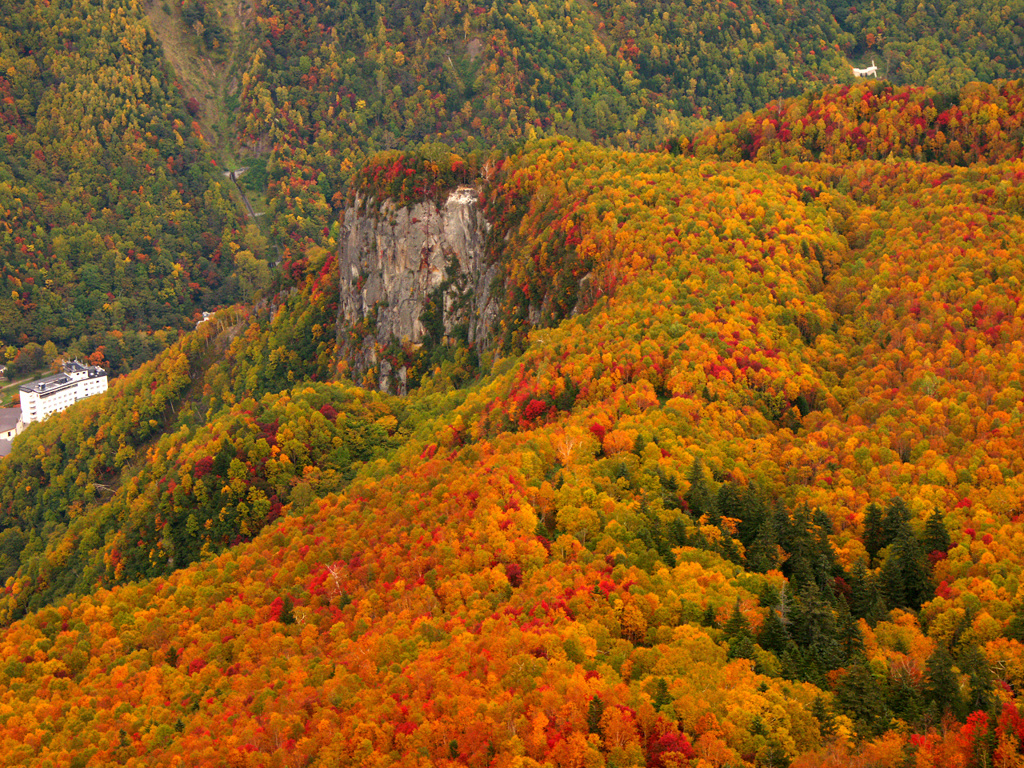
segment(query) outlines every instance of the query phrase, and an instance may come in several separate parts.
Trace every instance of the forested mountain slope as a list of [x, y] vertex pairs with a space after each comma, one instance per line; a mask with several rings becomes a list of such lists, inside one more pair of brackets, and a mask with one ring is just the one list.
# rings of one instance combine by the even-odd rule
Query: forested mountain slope
[[[3, 265], [0, 274], [0, 342], [16, 347], [49, 341], [82, 356], [99, 351], [116, 372], [131, 369], [173, 340], [178, 330], [192, 326], [195, 310], [238, 299], [238, 291], [225, 282], [232, 272], [242, 225], [234, 206], [216, 180], [219, 175], [135, 3], [66, 1], [46, 3], [5, 0], [0, 7], [0, 246]], [[169, 338], [152, 339], [154, 330], [171, 329]]]
[[[889, 1], [859, 8], [824, 2], [460, 3], [326, 3], [308, 0], [268, 0], [249, 4], [169, 0], [145, 9], [135, 0], [32, 2], [4, 0], [0, 25], [0, 121], [6, 153], [0, 160], [0, 250], [4, 261], [0, 340], [15, 349], [49, 341], [71, 355], [100, 355], [117, 372], [131, 369], [171, 342], [197, 310], [253, 298], [270, 285], [265, 260], [283, 260], [299, 284], [306, 248], [328, 245], [352, 172], [377, 151], [438, 142], [481, 164], [493, 149], [510, 150], [533, 138], [556, 134], [625, 147], [651, 148], [693, 121], [730, 117], [807, 91], [851, 80], [851, 67], [875, 59], [888, 80], [953, 93], [969, 81], [1020, 77], [1024, 8], [1019, 0], [907, 7]], [[216, 158], [241, 158], [251, 169], [241, 182], [270, 203], [263, 229], [243, 226]], [[173, 72], [151, 30], [165, 35]]]
[[852, 80], [851, 67], [877, 62], [882, 76], [893, 84], [925, 86], [953, 95], [969, 82], [1021, 77], [1024, 46], [1024, 5], [1019, 1], [904, 5], [887, 1], [858, 6], [821, 2], [581, 2], [403, 3], [325, 3], [314, 0], [266, 0], [257, 3], [252, 53], [241, 76], [238, 124], [239, 142], [263, 153], [268, 147], [268, 192], [275, 229], [285, 262], [301, 258], [302, 244], [322, 237], [336, 220], [351, 173], [375, 152], [439, 142], [469, 158], [547, 135], [561, 135], [613, 146], [649, 148], [701, 119], [732, 118], [804, 92]]
[[[201, 764], [718, 765], [1012, 765], [1024, 755], [1024, 595], [1020, 585], [1024, 483], [1021, 364], [1024, 221], [1016, 191], [1024, 169], [1019, 150], [930, 161], [898, 153], [830, 155], [817, 144], [777, 163], [733, 159], [702, 133], [677, 144], [683, 154], [613, 150], [570, 140], [540, 140], [490, 165], [483, 203], [496, 232], [504, 296], [494, 350], [469, 388], [450, 389], [441, 363], [402, 401], [359, 392], [344, 383], [302, 383], [332, 376], [334, 254], [308, 249], [296, 266], [305, 284], [283, 310], [230, 318], [194, 338], [230, 331], [221, 359], [199, 365], [188, 412], [165, 436], [152, 435], [120, 466], [109, 448], [111, 498], [85, 499], [74, 520], [30, 520], [26, 511], [74, 485], [95, 494], [89, 457], [46, 461], [61, 430], [81, 429], [82, 408], [48, 439], [14, 446], [19, 471], [0, 475], [2, 513], [46, 532], [40, 555], [18, 561], [4, 595], [9, 623], [1, 637], [0, 749], [11, 764]], [[829, 114], [884, 115], [901, 96], [866, 88], [834, 97]], [[33, 610], [58, 596], [38, 575], [57, 573], [63, 556], [100, 589]], [[126, 382], [143, 406], [175, 359], [206, 342], [190, 340]], [[986, 93], [996, 123], [1015, 86], [1001, 84]], [[737, 126], [720, 132], [721, 144], [754, 142]], [[585, 276], [590, 288], [583, 303], [565, 292]], [[781, 114], [795, 117], [813, 110], [785, 101]], [[540, 327], [527, 324], [529, 306], [544, 307]], [[215, 554], [233, 536], [252, 540]]]

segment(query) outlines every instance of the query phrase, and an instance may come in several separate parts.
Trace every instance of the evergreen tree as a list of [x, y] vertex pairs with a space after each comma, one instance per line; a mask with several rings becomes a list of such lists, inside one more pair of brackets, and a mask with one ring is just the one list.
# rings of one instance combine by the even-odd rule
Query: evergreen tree
[[864, 643], [863, 635], [856, 620], [852, 615], [845, 601], [839, 601], [837, 612], [837, 632], [842, 658], [842, 663], [846, 663], [852, 658], [863, 653]]
[[875, 561], [879, 551], [887, 545], [882, 525], [882, 511], [876, 504], [870, 503], [866, 511], [864, 521], [865, 530], [863, 540], [864, 545], [869, 557], [869, 563]]
[[961, 647], [957, 660], [960, 669], [966, 671], [969, 677], [969, 686], [965, 701], [965, 712], [986, 711], [992, 706], [995, 701], [994, 694], [994, 679], [987, 659], [975, 641]]
[[677, 512], [677, 516], [673, 518], [669, 524], [669, 536], [675, 547], [689, 546], [689, 538], [686, 523], [682, 514]]
[[764, 649], [781, 656], [792, 642], [782, 621], [780, 614], [773, 608], [769, 608], [757, 637], [758, 644]]
[[715, 503], [719, 516], [737, 519], [737, 537], [745, 548], [749, 549], [754, 542], [768, 516], [767, 509], [760, 495], [752, 489], [733, 483], [725, 483], [718, 490]]
[[1004, 631], [1004, 636], [1018, 641], [1024, 643], [1024, 610], [1019, 605]]
[[294, 606], [291, 596], [286, 595], [283, 600], [279, 618], [280, 622], [287, 625], [295, 623]]
[[802, 649], [794, 643], [791, 643], [780, 657], [780, 661], [782, 676], [788, 679], [797, 680], [801, 680], [806, 678], [805, 672], [807, 668], [807, 664], [805, 660], [805, 655]]
[[798, 591], [805, 585], [815, 582], [817, 543], [811, 528], [810, 515], [806, 507], [801, 507], [794, 512], [790, 525], [785, 528], [780, 528], [780, 544], [789, 555], [782, 568], [783, 572]]
[[839, 561], [832, 543], [832, 538], [835, 534], [834, 527], [830, 518], [820, 509], [816, 508], [813, 513], [817, 545], [818, 563], [816, 578], [822, 590], [831, 595], [836, 595], [836, 580], [841, 577], [845, 582], [849, 576]]
[[747, 633], [728, 640], [728, 658], [733, 659], [739, 658], [748, 659], [753, 659], [755, 655], [756, 645], [751, 635]]
[[662, 677], [658, 677], [655, 682], [654, 692], [652, 698], [655, 709], [659, 710], [663, 707], [670, 705], [673, 700], [669, 692], [667, 681]]
[[946, 648], [939, 644], [926, 663], [924, 690], [924, 697], [934, 713], [939, 718], [948, 711], [961, 720], [964, 713], [964, 703], [959, 684], [958, 677], [953, 667], [953, 660]]
[[728, 642], [729, 652], [729, 658], [753, 658], [755, 649], [753, 638], [748, 621], [740, 609], [739, 600], [737, 600], [733, 611], [724, 627], [724, 633]]
[[732, 613], [724, 626], [724, 632], [727, 639], [731, 639], [745, 634], [750, 635], [749, 623], [740, 609], [739, 599], [737, 599]]
[[588, 732], [592, 734], [600, 734], [600, 724], [604, 713], [605, 707], [604, 702], [596, 695], [591, 698], [588, 708], [587, 719]]
[[828, 541], [828, 537], [833, 536], [835, 532], [831, 519], [821, 508], [815, 508], [813, 512], [813, 520], [818, 532], [819, 537], [824, 537], [824, 541]]
[[919, 543], [911, 530], [909, 522], [905, 520], [900, 527], [880, 572], [881, 589], [890, 608], [908, 608], [916, 612], [932, 593], [933, 588], [930, 582], [929, 570], [926, 559]]
[[819, 723], [819, 728], [822, 738], [827, 741], [835, 735], [837, 730], [836, 717], [834, 712], [821, 696], [816, 696], [812, 704], [811, 713]]
[[766, 742], [762, 748], [757, 751], [756, 758], [757, 765], [767, 768], [787, 768], [792, 764], [784, 746], [777, 737], [771, 736]]
[[752, 543], [747, 547], [747, 569], [763, 573], [779, 567], [780, 563], [778, 517], [773, 514], [769, 514], [764, 516]]
[[922, 696], [919, 681], [912, 676], [908, 670], [898, 668], [891, 671], [888, 683], [888, 691], [887, 702], [893, 716], [912, 724], [920, 722], [925, 709], [925, 702]]
[[[742, 531], [746, 529], [745, 490], [742, 486], [731, 482], [721, 484], [715, 495], [715, 506], [719, 516], [734, 518], [740, 521], [737, 527], [742, 542], [743, 540]], [[756, 526], [752, 531], [756, 533]]]
[[719, 549], [724, 558], [739, 565], [743, 564], [744, 558], [732, 537], [730, 532], [720, 525], [719, 527], [722, 532], [719, 542]]
[[910, 512], [905, 502], [900, 497], [895, 497], [890, 501], [882, 520], [882, 530], [884, 542], [883, 547], [887, 546], [895, 541], [904, 525], [909, 525], [911, 517]]
[[697, 456], [687, 474], [687, 479], [689, 483], [689, 488], [684, 496], [684, 500], [690, 513], [694, 519], [698, 519], [708, 514], [709, 522], [714, 525], [718, 525], [719, 517], [716, 511], [711, 490], [705, 475], [702, 460]]
[[926, 556], [936, 551], [947, 553], [951, 545], [951, 541], [942, 513], [936, 510], [929, 517], [926, 522], [922, 545]]
[[667, 472], [659, 464], [658, 469], [658, 473], [660, 488], [660, 495], [665, 509], [679, 509], [680, 505], [678, 495], [678, 483], [674, 475]]
[[891, 716], [885, 701], [884, 684], [875, 677], [865, 657], [860, 656], [849, 666], [836, 687], [836, 702], [840, 709], [853, 720], [860, 735], [866, 738], [874, 737], [884, 732], [889, 726]]
[[863, 561], [857, 561], [849, 577], [849, 583], [851, 588], [850, 611], [854, 618], [863, 618], [872, 626], [887, 616], [888, 612], [884, 597], [879, 589], [877, 580], [874, 574], [867, 570]]
[[805, 678], [811, 680], [819, 679], [825, 672], [838, 668], [842, 662], [842, 654], [838, 629], [831, 603], [823, 598], [820, 590], [812, 583], [798, 592], [791, 627], [791, 635], [796, 643], [802, 647], [809, 666], [805, 673]]

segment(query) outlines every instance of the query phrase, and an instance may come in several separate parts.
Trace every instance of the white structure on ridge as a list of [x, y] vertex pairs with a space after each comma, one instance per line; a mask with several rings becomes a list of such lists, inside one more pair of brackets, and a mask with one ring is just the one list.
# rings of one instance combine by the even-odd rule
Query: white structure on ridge
[[77, 361], [64, 363], [62, 372], [21, 386], [19, 390], [23, 423], [41, 422], [54, 413], [62, 411], [77, 401], [107, 391], [107, 372], [98, 366], [87, 366]]
[[877, 78], [877, 73], [878, 69], [873, 59], [872, 58], [871, 66], [866, 68], [860, 68], [852, 67], [853, 77], [866, 77], [871, 76]]

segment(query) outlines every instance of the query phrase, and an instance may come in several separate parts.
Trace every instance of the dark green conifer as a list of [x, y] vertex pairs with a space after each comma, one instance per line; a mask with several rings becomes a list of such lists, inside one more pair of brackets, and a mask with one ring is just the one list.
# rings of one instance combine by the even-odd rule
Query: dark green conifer
[[851, 588], [850, 605], [850, 611], [854, 618], [863, 618], [872, 626], [879, 621], [885, 619], [888, 613], [884, 597], [879, 589], [877, 580], [874, 574], [867, 570], [863, 561], [857, 561], [848, 579]]
[[773, 608], [769, 608], [758, 635], [758, 644], [764, 649], [781, 656], [785, 651], [791, 642], [788, 633], [779, 613]]
[[687, 474], [687, 479], [690, 485], [684, 497], [688, 510], [694, 519], [698, 519], [704, 515], [708, 515], [710, 524], [718, 525], [718, 516], [716, 512], [711, 489], [705, 476], [703, 463], [698, 456], [693, 462]]
[[929, 517], [926, 522], [924, 534], [924, 538], [922, 543], [924, 552], [927, 555], [937, 551], [944, 553], [948, 551], [951, 545], [951, 540], [942, 515], [941, 511], [935, 510]]
[[776, 589], [771, 583], [765, 583], [762, 587], [758, 595], [759, 605], [765, 608], [776, 607], [780, 599], [780, 590]]
[[794, 513], [789, 525], [784, 528], [780, 526], [779, 543], [789, 555], [784, 564], [782, 570], [798, 592], [807, 585], [815, 581], [817, 546], [816, 538], [812, 530], [810, 512], [804, 507], [799, 507]]
[[957, 660], [959, 668], [968, 674], [969, 680], [969, 685], [965, 700], [965, 712], [987, 711], [995, 701], [993, 693], [994, 689], [994, 679], [987, 659], [975, 641], [960, 647]]
[[822, 738], [827, 740], [833, 737], [836, 733], [836, 719], [835, 714], [830, 706], [826, 704], [822, 696], [818, 696], [813, 700], [811, 713], [819, 723], [819, 728]]
[[739, 658], [748, 659], [753, 659], [756, 651], [756, 645], [752, 637], [749, 632], [733, 638], [728, 641], [728, 658], [733, 659]]
[[880, 572], [881, 589], [890, 608], [908, 608], [915, 611], [919, 610], [923, 602], [927, 601], [933, 592], [927, 561], [920, 545], [913, 533], [907, 520], [900, 527]]
[[869, 561], [873, 562], [876, 558], [879, 551], [887, 545], [882, 525], [882, 511], [876, 504], [870, 503], [866, 511], [864, 521], [865, 530], [863, 540], [864, 545], [869, 557]]
[[926, 707], [922, 694], [919, 681], [910, 675], [906, 669], [896, 668], [890, 672], [888, 687], [887, 705], [895, 717], [909, 723], [916, 724], [920, 722]]
[[1019, 605], [1004, 631], [1004, 636], [1018, 641], [1024, 643], [1024, 609]]
[[878, 736], [888, 729], [892, 717], [885, 702], [885, 684], [874, 676], [866, 658], [861, 656], [848, 666], [836, 688], [836, 702], [840, 709], [853, 720], [860, 736], [867, 738]]
[[671, 704], [673, 700], [669, 692], [667, 681], [662, 677], [658, 677], [655, 684], [653, 699], [653, 704], [656, 710], [660, 709]]
[[658, 468], [658, 474], [660, 485], [660, 493], [665, 509], [680, 509], [680, 504], [678, 494], [678, 483], [675, 477], [659, 465]]
[[784, 746], [774, 734], [766, 742], [758, 751], [756, 755], [756, 761], [757, 765], [767, 768], [787, 768], [791, 765], [791, 761], [787, 752]]
[[754, 571], [763, 573], [769, 570], [778, 568], [780, 564], [779, 539], [777, 517], [771, 513], [764, 516], [753, 542], [748, 547], [746, 555], [748, 569]]
[[847, 663], [853, 658], [863, 653], [864, 643], [863, 635], [856, 620], [852, 615], [845, 601], [839, 600], [837, 610], [837, 632], [842, 659], [840, 663]]
[[911, 517], [909, 509], [904, 501], [900, 497], [896, 497], [891, 500], [885, 511], [882, 521], [882, 527], [884, 542], [883, 547], [892, 543], [897, 537], [905, 524], [909, 524]]
[[724, 626], [725, 635], [728, 640], [745, 634], [750, 635], [749, 623], [740, 609], [739, 599], [737, 600], [732, 613]]
[[591, 698], [589, 703], [587, 717], [588, 732], [592, 734], [600, 734], [600, 724], [605, 708], [603, 701], [596, 695]]
[[809, 667], [805, 674], [806, 679], [813, 680], [820, 678], [826, 672], [837, 668], [841, 665], [843, 657], [840, 642], [840, 637], [831, 603], [823, 598], [822, 594], [815, 584], [811, 583], [799, 592], [796, 599], [790, 628], [791, 636], [803, 648]]
[[806, 668], [802, 651], [795, 643], [791, 643], [783, 653], [780, 658], [781, 673], [784, 678], [795, 680], [801, 680], [805, 678], [804, 671]]
[[290, 596], [285, 596], [283, 600], [281, 611], [279, 617], [279, 621], [284, 624], [289, 625], [295, 623], [294, 608], [293, 602]]
[[722, 534], [719, 540], [719, 549], [724, 558], [739, 565], [743, 564], [744, 558], [731, 535], [730, 532], [720, 527]]
[[733, 518], [739, 521], [737, 525], [737, 536], [745, 548], [749, 549], [757, 536], [767, 516], [767, 509], [760, 495], [752, 489], [741, 486], [734, 483], [725, 483], [718, 490], [715, 503], [718, 513], [721, 517]]
[[959, 684], [958, 676], [954, 670], [952, 658], [944, 646], [939, 644], [928, 659], [925, 672], [924, 697], [932, 709], [939, 717], [948, 712], [961, 719], [964, 713], [964, 703]]
[[834, 535], [835, 531], [831, 518], [820, 508], [815, 508], [813, 512], [813, 521], [820, 537], [824, 537], [827, 542], [827, 537]]

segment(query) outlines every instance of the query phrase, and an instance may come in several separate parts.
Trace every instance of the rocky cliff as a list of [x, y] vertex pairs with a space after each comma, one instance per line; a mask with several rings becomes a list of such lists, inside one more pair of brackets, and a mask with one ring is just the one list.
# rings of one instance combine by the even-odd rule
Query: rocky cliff
[[479, 350], [489, 345], [491, 329], [498, 311], [491, 290], [498, 268], [485, 260], [484, 245], [489, 226], [478, 206], [479, 191], [472, 187], [461, 187], [450, 193], [442, 206], [430, 200], [402, 207], [359, 200], [344, 212], [339, 258], [340, 280], [338, 327], [338, 351], [356, 380], [371, 374], [381, 390], [404, 393], [407, 387], [409, 361], [423, 345], [465, 343]]

